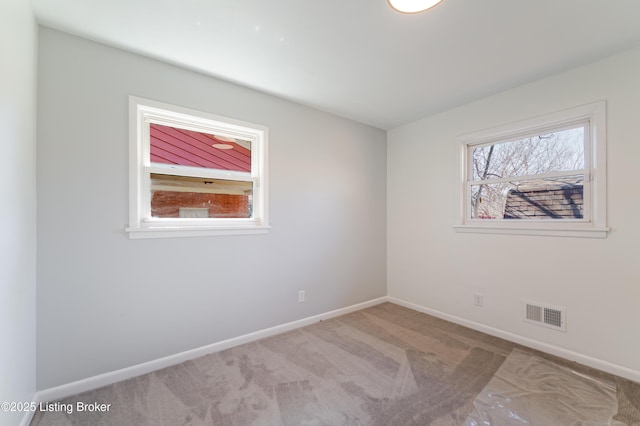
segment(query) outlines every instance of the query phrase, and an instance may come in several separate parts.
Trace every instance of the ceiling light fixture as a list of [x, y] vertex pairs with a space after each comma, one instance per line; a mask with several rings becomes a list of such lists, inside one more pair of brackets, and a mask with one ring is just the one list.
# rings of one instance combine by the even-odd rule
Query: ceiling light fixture
[[229, 150], [234, 148], [234, 145], [231, 144], [236, 142], [237, 141], [233, 138], [219, 135], [215, 134], [217, 135], [212, 135], [215, 141], [211, 146], [217, 149], [225, 150]]
[[387, 0], [389, 5], [395, 10], [401, 13], [411, 14], [423, 12], [439, 4], [443, 0]]
[[212, 148], [213, 147], [217, 149], [226, 150], [233, 149], [234, 147], [233, 145], [229, 144], [219, 143], [215, 143], [217, 144], [212, 144]]

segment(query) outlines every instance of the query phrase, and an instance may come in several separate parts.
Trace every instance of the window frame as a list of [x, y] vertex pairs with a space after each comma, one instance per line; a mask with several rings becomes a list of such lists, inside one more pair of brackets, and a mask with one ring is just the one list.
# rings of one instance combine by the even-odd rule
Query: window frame
[[[461, 148], [460, 176], [458, 217], [454, 228], [455, 232], [576, 237], [605, 238], [609, 230], [607, 226], [606, 175], [606, 101], [599, 101], [593, 103], [510, 124], [463, 135], [458, 137]], [[502, 142], [508, 142], [573, 126], [578, 126], [585, 123], [585, 162], [583, 171], [584, 175], [583, 187], [584, 199], [582, 219], [546, 219], [542, 220], [528, 219], [471, 219], [471, 187], [480, 181], [473, 181], [472, 149], [479, 147]]]
[[[130, 194], [129, 225], [126, 229], [131, 239], [228, 235], [265, 234], [270, 230], [268, 219], [268, 128], [265, 126], [133, 96], [129, 96], [129, 137], [130, 177], [129, 188]], [[252, 218], [159, 218], [151, 216], [151, 175], [155, 173], [226, 180], [239, 180], [253, 183], [252, 205]], [[215, 134], [251, 141], [251, 172], [243, 172], [168, 164], [152, 163], [150, 159], [150, 127], [151, 123], [205, 133]]]

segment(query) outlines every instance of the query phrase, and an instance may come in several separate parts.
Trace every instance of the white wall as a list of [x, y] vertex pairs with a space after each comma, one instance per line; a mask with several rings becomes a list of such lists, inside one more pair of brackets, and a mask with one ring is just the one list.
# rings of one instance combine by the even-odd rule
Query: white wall
[[[35, 105], [36, 29], [29, 2], [22, 0], [3, 0], [0, 5], [0, 224], [0, 401], [31, 401], [35, 391], [35, 324], [36, 320], [35, 303], [36, 224], [35, 157]], [[0, 425], [16, 425], [22, 417], [22, 413], [12, 413], [0, 412]]]
[[[640, 255], [640, 199], [636, 173], [640, 156], [640, 137], [638, 131], [640, 96], [640, 50], [633, 50], [602, 61], [517, 88], [392, 130], [388, 136], [388, 295], [452, 316], [599, 360], [640, 373]], [[601, 99], [608, 101], [608, 214], [611, 231], [607, 239], [586, 239], [499, 235], [458, 234], [453, 231], [459, 175], [460, 149], [456, 136], [592, 102]], [[531, 300], [567, 308], [567, 332], [563, 333], [522, 322], [522, 299]], [[472, 305], [474, 291], [483, 294], [485, 305], [482, 309]]]
[[[386, 132], [173, 66], [41, 27], [39, 42], [38, 136], [38, 389], [44, 389], [195, 348], [236, 336], [386, 295]], [[128, 147], [127, 98], [130, 94], [264, 125], [270, 128], [270, 216], [272, 229], [269, 235], [146, 240], [129, 240], [124, 230], [128, 219]], [[297, 289], [307, 289], [307, 303], [297, 303]]]

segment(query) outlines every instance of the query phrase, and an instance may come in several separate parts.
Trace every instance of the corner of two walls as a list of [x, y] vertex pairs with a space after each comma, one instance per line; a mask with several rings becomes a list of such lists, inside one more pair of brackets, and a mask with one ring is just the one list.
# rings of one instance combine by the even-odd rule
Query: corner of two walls
[[[39, 40], [38, 141], [38, 389], [46, 389], [153, 360], [386, 295], [386, 132], [164, 63], [41, 27]], [[128, 95], [133, 95], [268, 126], [270, 138], [270, 233], [266, 235], [130, 240], [124, 230], [128, 219]], [[306, 302], [298, 303], [298, 290], [306, 290]]]
[[[0, 209], [0, 331], [2, 338], [0, 357], [0, 401], [30, 402], [36, 390], [36, 303], [36, 204], [35, 117], [36, 27], [29, 2], [18, 0], [8, 0], [0, 3], [0, 55], [2, 59], [0, 85], [0, 191], [2, 198]], [[23, 412], [4, 412], [0, 413], [0, 425], [12, 425], [19, 423]]]
[[[637, 130], [637, 106], [640, 102], [640, 49], [634, 49], [603, 60], [537, 81], [391, 130], [388, 139], [388, 293], [390, 297], [410, 302], [459, 320], [590, 359], [631, 371], [640, 376], [640, 341], [635, 338], [640, 318], [637, 302], [640, 298], [640, 276], [636, 249], [640, 234], [636, 213], [640, 208], [633, 171], [640, 152]], [[458, 136], [602, 100], [607, 100], [608, 219], [611, 231], [606, 239], [593, 239], [456, 233], [453, 229], [460, 183], [460, 149]], [[539, 327], [523, 321], [523, 300], [566, 308], [567, 333]], [[475, 293], [484, 295], [484, 307], [473, 306]]]
[[[38, 217], [39, 236], [38, 283], [38, 389], [53, 387], [385, 295], [468, 321], [638, 371], [639, 344], [632, 338], [640, 313], [632, 304], [640, 297], [633, 247], [639, 236], [630, 211], [639, 211], [628, 174], [640, 145], [634, 141], [633, 109], [640, 99], [636, 75], [640, 75], [640, 52], [632, 51], [524, 86], [385, 132], [198, 74], [41, 27], [39, 64]], [[128, 210], [126, 97], [131, 94], [266, 125], [271, 129], [270, 195], [272, 232], [265, 236], [130, 241], [124, 233]], [[600, 100], [609, 101], [609, 215], [612, 232], [606, 240], [459, 234], [452, 231], [459, 164], [458, 135]], [[559, 333], [520, 322], [523, 298], [567, 307], [568, 333]], [[473, 307], [473, 293], [484, 294], [484, 307]], [[296, 293], [304, 288], [308, 301], [299, 304]]]

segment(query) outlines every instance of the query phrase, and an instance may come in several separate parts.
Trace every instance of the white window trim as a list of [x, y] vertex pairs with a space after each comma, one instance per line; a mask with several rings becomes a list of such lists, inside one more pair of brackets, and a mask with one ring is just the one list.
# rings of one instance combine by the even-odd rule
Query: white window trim
[[[129, 178], [130, 206], [129, 225], [126, 229], [131, 239], [206, 236], [231, 235], [264, 234], [270, 230], [268, 218], [268, 127], [137, 97], [129, 96], [129, 149], [130, 163]], [[249, 140], [252, 144], [251, 155], [252, 169], [251, 173], [205, 169], [194, 171], [194, 176], [205, 176], [233, 180], [242, 180], [254, 182], [252, 218], [199, 219], [181, 218], [150, 218], [150, 173], [172, 168], [180, 169], [180, 174], [189, 174], [188, 167], [150, 164], [150, 150], [149, 123], [154, 123], [208, 133], [214, 133]]]
[[[461, 183], [458, 190], [458, 217], [453, 229], [457, 232], [468, 233], [503, 234], [597, 238], [606, 238], [609, 229], [607, 225], [606, 176], [606, 103], [605, 100], [507, 125], [468, 134], [458, 137], [461, 147], [461, 158], [460, 169]], [[589, 139], [585, 151], [585, 180], [589, 178], [589, 185], [585, 185], [585, 203], [588, 203], [588, 214], [586, 220], [564, 220], [560, 221], [542, 220], [495, 220], [470, 219], [467, 214], [468, 207], [468, 177], [470, 172], [468, 166], [469, 146], [516, 139], [524, 135], [539, 134], [546, 128], [555, 128], [584, 121], [588, 122]]]

